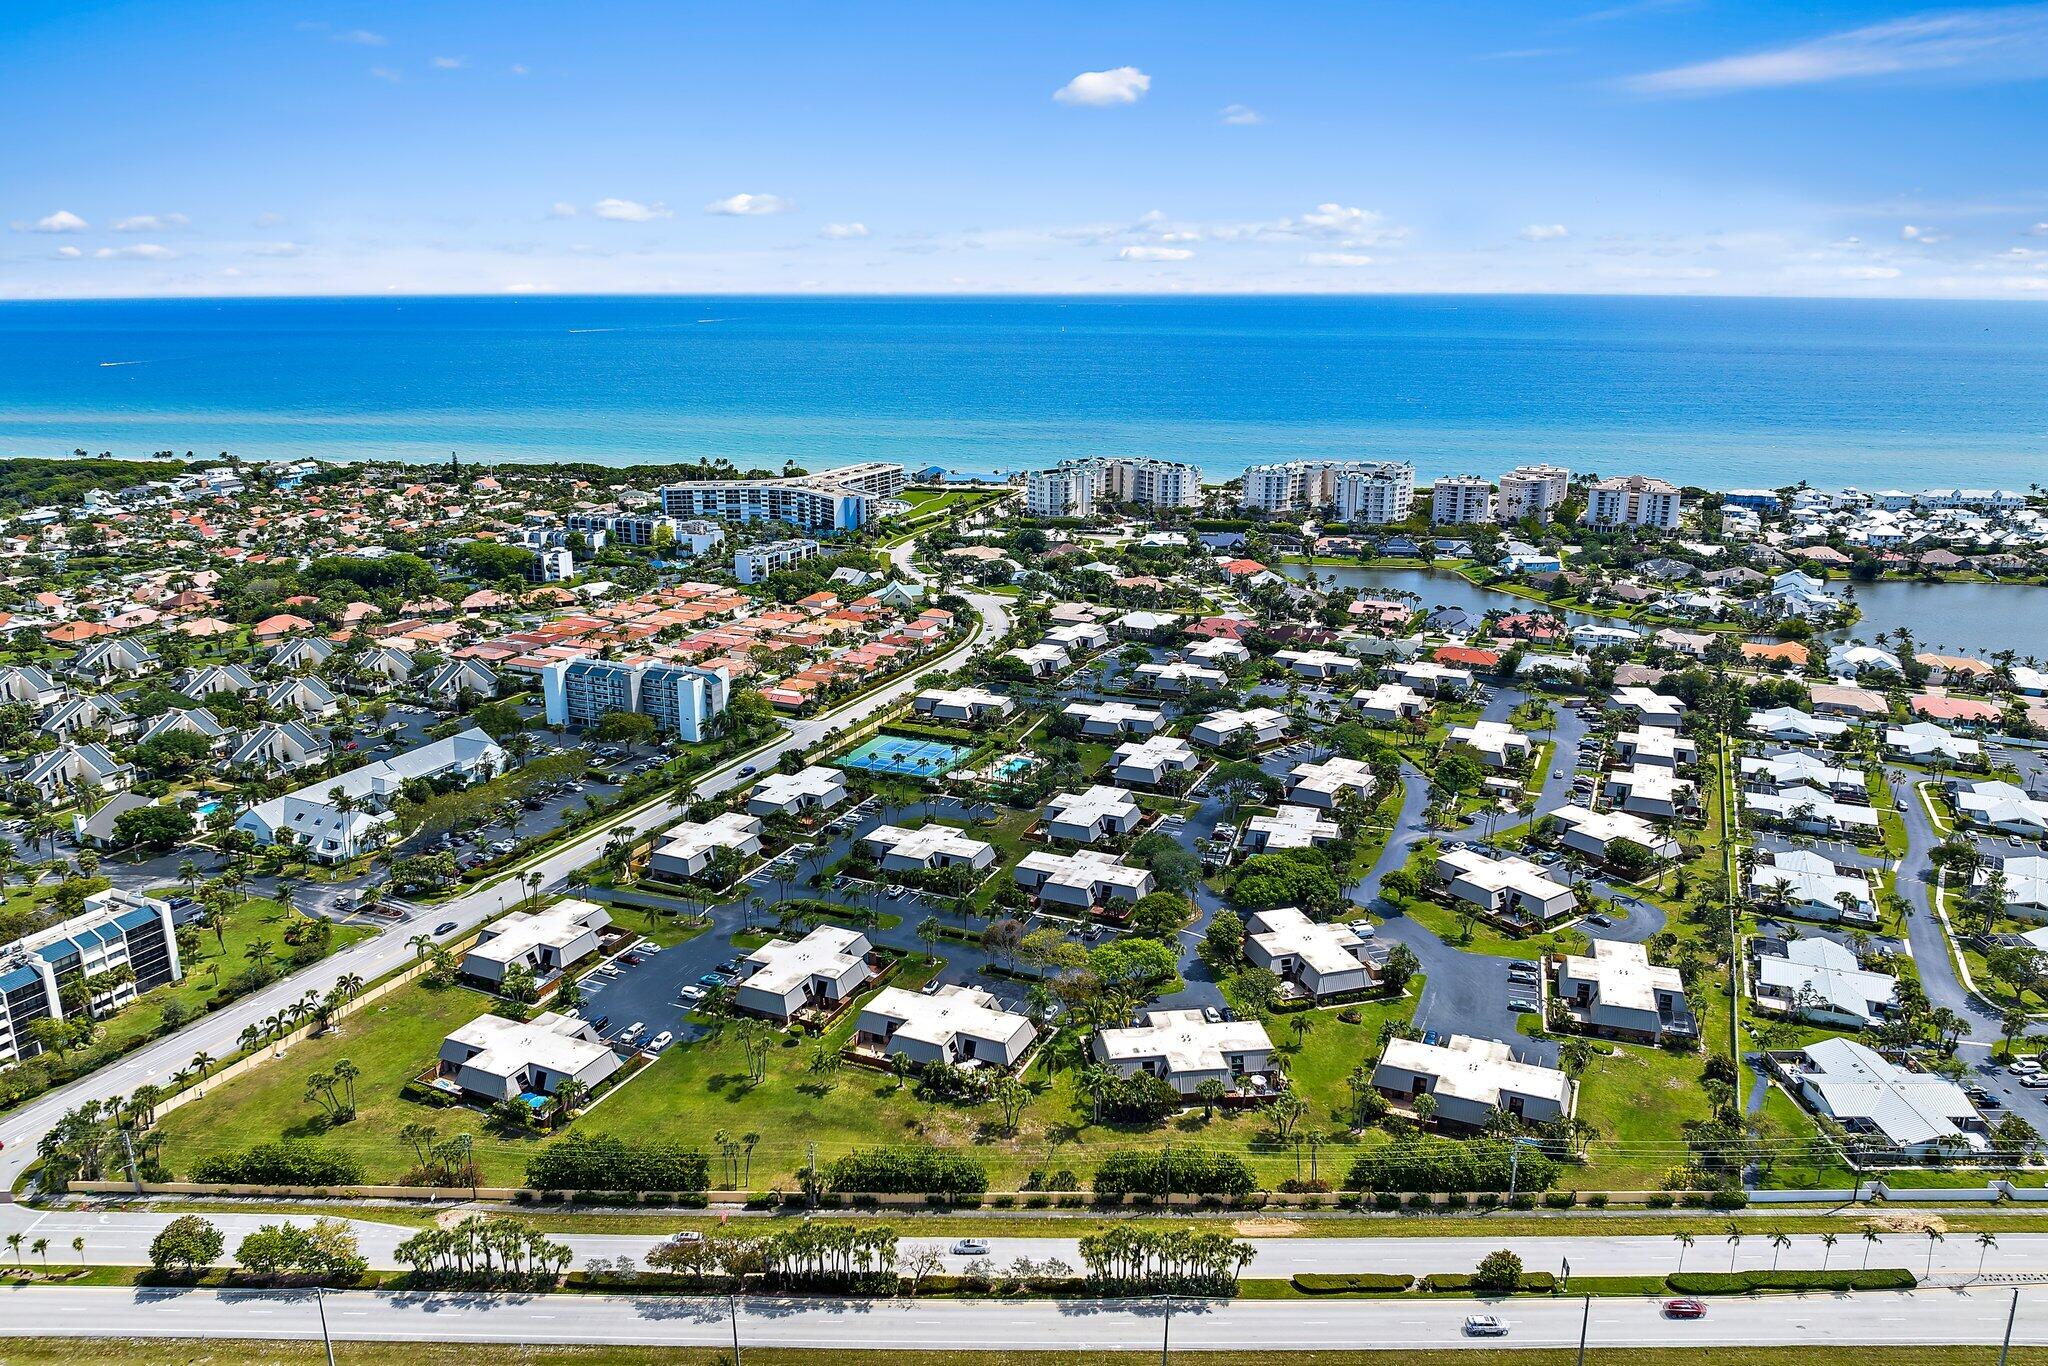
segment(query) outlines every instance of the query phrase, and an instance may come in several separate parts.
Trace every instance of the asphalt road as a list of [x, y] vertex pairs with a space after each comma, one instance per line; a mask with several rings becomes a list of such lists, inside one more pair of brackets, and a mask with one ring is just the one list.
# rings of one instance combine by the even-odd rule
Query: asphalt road
[[[1247, 1276], [1278, 1279], [1306, 1272], [1450, 1273], [1472, 1271], [1486, 1254], [1506, 1245], [1532, 1270], [1561, 1271], [1567, 1258], [1572, 1273], [1582, 1275], [1668, 1274], [1682, 1269], [1707, 1271], [1876, 1267], [1903, 1267], [1924, 1278], [1960, 1282], [1984, 1276], [2048, 1276], [2048, 1234], [2001, 1234], [1995, 1247], [1980, 1248], [1969, 1234], [1954, 1234], [1933, 1245], [1921, 1234], [1887, 1234], [1867, 1249], [1857, 1231], [1844, 1231], [1831, 1252], [1816, 1234], [1796, 1235], [1782, 1251], [1771, 1248], [1764, 1226], [1748, 1227], [1741, 1243], [1732, 1246], [1703, 1222], [1695, 1246], [1686, 1250], [1670, 1237], [1640, 1236], [1275, 1238], [1250, 1240], [1255, 1254]], [[16, 1206], [0, 1208], [0, 1235], [20, 1230], [26, 1242], [48, 1237], [53, 1265], [73, 1262], [72, 1240], [85, 1238], [84, 1260], [91, 1265], [146, 1265], [150, 1240], [178, 1212], [172, 1207], [154, 1211], [71, 1209], [42, 1212]], [[987, 1253], [957, 1253], [952, 1237], [903, 1237], [898, 1255], [924, 1245], [935, 1248], [954, 1272], [982, 1254], [1003, 1266], [1022, 1255], [1039, 1262], [1053, 1257], [1080, 1268], [1078, 1239], [1043, 1237], [989, 1237]], [[644, 1258], [670, 1231], [659, 1217], [648, 1217], [646, 1234], [552, 1234], [573, 1250], [575, 1266], [594, 1256]], [[397, 1268], [392, 1252], [415, 1229], [378, 1221], [372, 1212], [352, 1220], [363, 1254], [375, 1269]], [[224, 1233], [226, 1266], [241, 1238], [267, 1222], [311, 1223], [313, 1217], [252, 1214], [206, 1214]]]
[[[417, 920], [399, 922], [297, 974], [290, 975], [70, 1085], [51, 1091], [0, 1121], [0, 1201], [36, 1155], [37, 1141], [65, 1112], [88, 1100], [124, 1096], [143, 1083], [165, 1084], [200, 1051], [222, 1058], [236, 1053], [241, 1030], [279, 1012], [311, 989], [325, 993], [345, 973], [370, 981], [416, 957], [407, 942], [424, 928]], [[929, 670], [952, 667], [1009, 629], [1007, 601], [994, 595], [965, 594], [983, 618], [974, 638], [894, 683], [835, 710], [785, 724], [783, 736], [769, 746], [702, 777], [694, 786], [699, 797], [715, 796], [752, 780], [751, 770], [768, 771], [784, 752], [814, 747], [835, 730], [855, 725], [916, 689], [916, 678]], [[643, 832], [661, 828], [682, 817], [682, 807], [666, 798], [633, 815], [605, 821], [503, 880], [437, 906], [421, 917], [431, 923], [454, 922], [451, 938], [508, 910], [522, 895], [519, 878], [538, 871], [544, 892], [559, 889], [571, 872], [596, 860], [612, 832], [624, 826]]]
[[[1716, 1300], [1701, 1321], [1668, 1321], [1657, 1298], [1523, 1300], [1497, 1304], [1455, 1299], [1316, 1301], [1018, 1301], [750, 1299], [737, 1302], [735, 1323], [724, 1300], [673, 1297], [327, 1293], [322, 1307], [311, 1293], [34, 1287], [0, 1290], [0, 1336], [318, 1339], [322, 1314], [335, 1339], [703, 1346], [730, 1344], [806, 1349], [949, 1350], [963, 1343], [1026, 1343], [1049, 1350], [1150, 1349], [1164, 1344], [1185, 1350], [1305, 1350], [1387, 1346], [1555, 1348], [1577, 1346], [1583, 1329], [1589, 1347], [1852, 1344], [1921, 1345], [1997, 1344], [2005, 1331], [2013, 1295], [2003, 1290]], [[2031, 1345], [2048, 1343], [2048, 1318], [2023, 1291], [2012, 1340]], [[1472, 1313], [1496, 1313], [1509, 1327], [1506, 1338], [1468, 1339], [1461, 1328]]]

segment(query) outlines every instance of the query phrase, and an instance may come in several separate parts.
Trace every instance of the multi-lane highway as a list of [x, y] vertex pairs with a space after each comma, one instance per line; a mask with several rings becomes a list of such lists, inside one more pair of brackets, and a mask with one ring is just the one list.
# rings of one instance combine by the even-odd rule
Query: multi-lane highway
[[[1657, 1299], [1638, 1298], [1516, 1300], [1499, 1304], [1453, 1299], [1313, 1301], [993, 1301], [768, 1299], [738, 1302], [736, 1327], [742, 1347], [948, 1351], [964, 1344], [1022, 1343], [1046, 1351], [1159, 1349], [1166, 1334], [1176, 1350], [1498, 1347], [1573, 1347], [1584, 1329], [1588, 1346], [1996, 1345], [2006, 1330], [2012, 1291], [1989, 1289], [1927, 1293], [1778, 1296], [1713, 1301], [1704, 1320], [1667, 1320]], [[674, 1297], [335, 1293], [325, 1295], [326, 1324], [336, 1339], [532, 1344], [724, 1345], [734, 1340], [727, 1300]], [[311, 1293], [37, 1288], [0, 1289], [0, 1336], [318, 1339], [321, 1311]], [[2022, 1293], [2012, 1339], [2021, 1344], [2048, 1344], [2048, 1315]], [[1494, 1313], [1509, 1325], [1506, 1339], [1467, 1338], [1462, 1323], [1474, 1312]]]

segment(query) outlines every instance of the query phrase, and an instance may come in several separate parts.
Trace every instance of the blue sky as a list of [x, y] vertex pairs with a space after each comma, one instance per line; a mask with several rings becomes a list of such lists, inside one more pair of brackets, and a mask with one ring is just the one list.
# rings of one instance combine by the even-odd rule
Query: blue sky
[[1621, 0], [1552, 3], [1130, 4], [479, 3], [319, 4], [11, 0], [0, 17], [0, 297], [462, 292], [1129, 292], [1503, 291], [2048, 298], [2048, 3], [1937, 9], [1913, 5]]

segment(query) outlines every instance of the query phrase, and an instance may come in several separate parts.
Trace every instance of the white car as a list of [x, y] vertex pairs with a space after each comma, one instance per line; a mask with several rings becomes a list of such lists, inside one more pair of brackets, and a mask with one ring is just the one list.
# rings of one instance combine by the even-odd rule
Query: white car
[[975, 1238], [966, 1238], [955, 1241], [951, 1250], [953, 1254], [964, 1256], [987, 1256], [991, 1247], [986, 1240]]
[[682, 988], [679, 994], [679, 999], [685, 1003], [693, 1004], [703, 999], [707, 992], [703, 987], [692, 984]]
[[665, 1030], [656, 1036], [647, 1047], [652, 1051], [659, 1052], [671, 1043], [674, 1038], [673, 1032]]
[[1470, 1315], [1464, 1320], [1463, 1331], [1466, 1336], [1483, 1337], [1505, 1337], [1508, 1333], [1508, 1327], [1501, 1319], [1492, 1315]]

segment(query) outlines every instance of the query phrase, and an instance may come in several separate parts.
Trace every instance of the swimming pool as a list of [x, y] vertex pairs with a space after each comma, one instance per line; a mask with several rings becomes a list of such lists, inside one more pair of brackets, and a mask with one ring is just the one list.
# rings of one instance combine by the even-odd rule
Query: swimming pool
[[917, 776], [933, 776], [949, 772], [968, 751], [966, 747], [939, 742], [884, 734], [870, 739], [837, 761], [840, 766], [881, 773]]
[[219, 800], [209, 799], [198, 804], [195, 809], [197, 815], [202, 818], [208, 817], [221, 808], [221, 804]]

